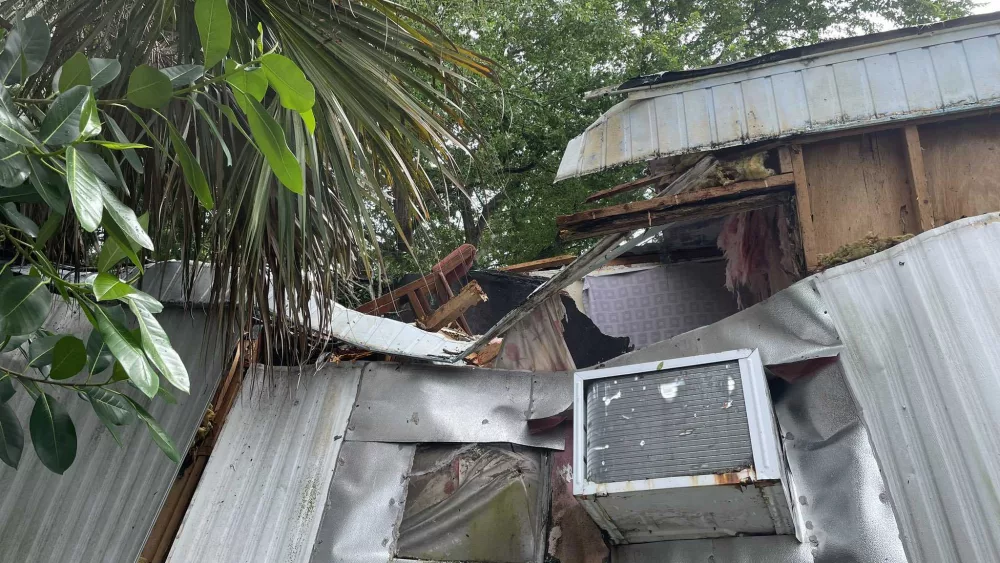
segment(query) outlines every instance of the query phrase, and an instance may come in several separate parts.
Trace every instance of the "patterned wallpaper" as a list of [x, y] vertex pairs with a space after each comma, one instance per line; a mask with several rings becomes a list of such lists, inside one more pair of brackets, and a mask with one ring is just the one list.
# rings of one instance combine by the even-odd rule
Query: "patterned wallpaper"
[[725, 262], [721, 260], [709, 262], [690, 262], [659, 266], [625, 273], [587, 276], [584, 280], [584, 289], [588, 315], [605, 334], [616, 336], [628, 336], [634, 346], [638, 349], [719, 320], [737, 312], [735, 297], [724, 287]]

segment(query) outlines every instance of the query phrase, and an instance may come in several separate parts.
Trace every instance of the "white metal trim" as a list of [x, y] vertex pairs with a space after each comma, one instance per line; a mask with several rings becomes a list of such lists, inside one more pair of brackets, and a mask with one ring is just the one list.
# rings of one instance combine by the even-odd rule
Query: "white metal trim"
[[761, 480], [772, 479], [781, 479], [781, 458], [773, 412], [765, 375], [758, 350], [754, 350], [748, 357], [740, 360], [740, 372], [750, 434], [754, 462], [757, 478]]

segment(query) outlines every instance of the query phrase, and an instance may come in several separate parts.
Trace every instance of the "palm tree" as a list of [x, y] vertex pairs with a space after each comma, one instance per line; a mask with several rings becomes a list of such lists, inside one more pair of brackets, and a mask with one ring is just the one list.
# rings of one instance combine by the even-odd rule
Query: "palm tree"
[[[255, 315], [272, 316], [264, 323], [267, 349], [303, 342], [301, 327], [320, 322], [354, 273], [372, 273], [387, 228], [406, 234], [408, 217], [425, 215], [434, 196], [428, 169], [457, 181], [452, 152], [463, 149], [470, 134], [462, 96], [466, 74], [493, 77], [492, 62], [449, 41], [433, 23], [397, 4], [380, 0], [229, 0], [232, 40], [221, 49], [233, 63], [246, 63], [262, 52], [276, 51], [295, 62], [315, 89], [315, 103], [309, 116], [288, 109], [272, 94], [260, 102], [279, 123], [305, 180], [301, 194], [282, 188], [266, 158], [253, 145], [244, 113], [231, 110], [241, 104], [230, 89], [218, 88], [173, 99], [159, 117], [154, 111], [135, 113], [111, 103], [102, 108], [127, 139], [152, 145], [140, 170], [122, 166], [127, 186], [118, 196], [135, 210], [149, 212], [149, 232], [157, 250], [151, 258], [214, 263], [213, 299], [223, 333], [242, 333]], [[157, 68], [204, 62], [204, 7], [194, 0], [11, 0], [0, 11], [5, 23], [30, 14], [43, 17], [53, 31], [46, 67], [33, 76], [19, 95], [24, 99], [46, 91], [57, 67], [75, 53], [119, 59], [124, 70], [101, 94], [111, 100], [125, 96], [131, 70], [145, 63]], [[80, 265], [92, 262], [96, 238], [70, 222], [47, 244], [51, 258]], [[170, 122], [204, 171], [210, 196], [197, 192], [183, 160], [171, 156]], [[220, 76], [227, 67], [217, 59], [210, 62]], [[318, 305], [310, 319], [309, 299]]]

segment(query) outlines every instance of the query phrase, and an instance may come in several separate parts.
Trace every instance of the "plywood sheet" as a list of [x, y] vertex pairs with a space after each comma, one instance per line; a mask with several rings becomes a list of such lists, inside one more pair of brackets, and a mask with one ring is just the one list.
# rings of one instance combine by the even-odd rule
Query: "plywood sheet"
[[903, 141], [898, 131], [885, 131], [833, 140], [804, 146], [803, 154], [807, 175], [817, 253], [830, 253], [871, 233], [880, 236], [887, 236], [917, 232], [916, 215], [912, 209]]
[[928, 183], [937, 223], [941, 224], [964, 217], [1000, 210], [1000, 117], [995, 116], [929, 124], [919, 128]]

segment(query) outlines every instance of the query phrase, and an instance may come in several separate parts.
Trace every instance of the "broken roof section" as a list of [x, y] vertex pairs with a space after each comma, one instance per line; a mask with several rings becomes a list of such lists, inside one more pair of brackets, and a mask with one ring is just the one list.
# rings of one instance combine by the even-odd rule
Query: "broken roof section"
[[741, 62], [676, 73], [664, 73], [630, 80], [611, 92], [628, 92], [628, 98], [611, 108], [582, 134], [569, 142], [556, 176], [556, 181], [601, 171], [610, 167], [662, 157], [744, 145], [768, 139], [862, 127], [886, 122], [1000, 106], [1000, 12], [792, 49]]

